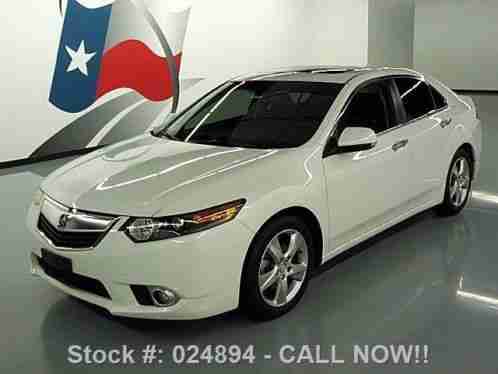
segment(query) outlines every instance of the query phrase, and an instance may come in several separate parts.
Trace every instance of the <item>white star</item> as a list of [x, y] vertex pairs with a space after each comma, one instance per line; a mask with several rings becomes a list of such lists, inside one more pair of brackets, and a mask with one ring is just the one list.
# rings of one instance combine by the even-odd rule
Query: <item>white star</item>
[[75, 51], [68, 46], [65, 47], [67, 52], [71, 59], [71, 61], [66, 71], [70, 72], [78, 69], [80, 72], [86, 76], [88, 76], [88, 68], [87, 63], [94, 57], [96, 53], [87, 53], [85, 46], [85, 42], [86, 41], [82, 40], [77, 51]]

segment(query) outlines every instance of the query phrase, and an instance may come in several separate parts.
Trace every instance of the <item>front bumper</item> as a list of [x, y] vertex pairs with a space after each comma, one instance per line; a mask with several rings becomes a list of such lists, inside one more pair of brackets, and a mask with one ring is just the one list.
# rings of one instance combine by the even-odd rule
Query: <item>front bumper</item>
[[[222, 313], [237, 308], [239, 301], [239, 293], [243, 262], [253, 234], [248, 228], [236, 220], [203, 232], [174, 239], [140, 244], [133, 243], [119, 228], [126, 219], [120, 220], [96, 247], [90, 250], [70, 251], [54, 247], [37, 229], [40, 208], [34, 203], [29, 210], [27, 221], [28, 228], [40, 243], [40, 248], [33, 249], [30, 254], [32, 274], [39, 276], [66, 293], [106, 309], [112, 314], [126, 317], [156, 319], [199, 319]], [[110, 296], [110, 299], [66, 284], [48, 275], [40, 264], [41, 248], [71, 260], [74, 273], [101, 282]], [[165, 287], [175, 292], [179, 297], [178, 303], [168, 308], [140, 305], [131, 289], [130, 285], [157, 286]]]

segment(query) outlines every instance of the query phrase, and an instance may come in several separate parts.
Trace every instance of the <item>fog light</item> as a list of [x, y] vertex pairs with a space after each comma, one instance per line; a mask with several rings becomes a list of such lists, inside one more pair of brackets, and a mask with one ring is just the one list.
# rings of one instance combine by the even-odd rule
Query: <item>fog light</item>
[[152, 299], [155, 305], [159, 307], [170, 307], [176, 304], [179, 300], [176, 294], [170, 290], [160, 287], [150, 287], [149, 290]]

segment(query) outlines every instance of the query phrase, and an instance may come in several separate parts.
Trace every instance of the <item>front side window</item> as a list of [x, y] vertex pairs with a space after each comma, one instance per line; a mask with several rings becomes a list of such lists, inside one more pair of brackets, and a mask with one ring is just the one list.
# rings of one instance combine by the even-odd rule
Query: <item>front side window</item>
[[401, 101], [405, 110], [407, 122], [422, 117], [435, 109], [431, 93], [426, 83], [418, 79], [406, 77], [407, 78], [396, 78], [395, 80], [399, 93]]
[[392, 104], [390, 98], [388, 86], [383, 82], [375, 82], [367, 85], [359, 89], [354, 95], [348, 105], [345, 112], [341, 118], [339, 126], [343, 129], [347, 127], [365, 127], [370, 128], [378, 134], [388, 129], [393, 121]]
[[230, 83], [209, 94], [183, 113], [172, 123], [158, 134], [182, 141], [203, 144], [233, 147], [262, 148], [260, 149], [297, 147], [307, 142], [316, 132], [343, 86], [339, 84], [315, 82], [248, 81]]

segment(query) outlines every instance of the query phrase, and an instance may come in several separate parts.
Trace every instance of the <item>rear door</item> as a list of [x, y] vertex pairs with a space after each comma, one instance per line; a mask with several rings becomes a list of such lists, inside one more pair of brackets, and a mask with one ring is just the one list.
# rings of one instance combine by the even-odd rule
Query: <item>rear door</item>
[[401, 124], [406, 130], [413, 161], [410, 165], [410, 182], [413, 187], [409, 189], [414, 193], [411, 197], [416, 205], [423, 203], [432, 199], [440, 188], [445, 176], [441, 171], [447, 169], [446, 165], [441, 164], [447, 160], [441, 155], [444, 151], [449, 128], [452, 122], [446, 101], [434, 88], [421, 79], [407, 76], [395, 78], [395, 95], [404, 117]]

